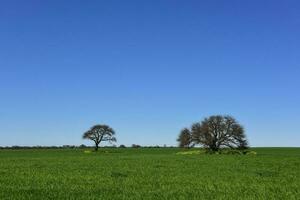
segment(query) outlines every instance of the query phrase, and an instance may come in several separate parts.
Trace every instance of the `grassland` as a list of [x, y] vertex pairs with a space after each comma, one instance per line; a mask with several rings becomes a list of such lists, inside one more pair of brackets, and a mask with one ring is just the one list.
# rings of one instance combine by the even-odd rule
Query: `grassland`
[[259, 154], [246, 156], [238, 155], [201, 155], [187, 154], [179, 155], [175, 153], [183, 150], [175, 148], [148, 149], [144, 148], [138, 149], [126, 148], [128, 149], [101, 149], [99, 153], [86, 153], [82, 150], [0, 150], [0, 200], [11, 199], [37, 199], [41, 200], [52, 199], [145, 199], [153, 200], [158, 199], [267, 199], [300, 199], [300, 148], [259, 148], [253, 149]]

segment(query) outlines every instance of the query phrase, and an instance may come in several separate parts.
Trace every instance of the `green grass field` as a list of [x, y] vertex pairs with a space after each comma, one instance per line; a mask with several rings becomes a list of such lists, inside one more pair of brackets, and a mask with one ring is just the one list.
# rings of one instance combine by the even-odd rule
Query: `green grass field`
[[41, 200], [54, 199], [145, 199], [153, 200], [158, 199], [226, 199], [300, 199], [300, 148], [255, 148], [257, 155], [185, 155], [175, 154], [182, 150], [175, 148], [166, 148], [148, 149], [144, 148], [136, 149], [129, 148], [123, 149], [111, 148], [109, 149], [102, 149], [97, 153], [86, 153], [82, 150], [0, 150], [0, 199], [37, 199]]

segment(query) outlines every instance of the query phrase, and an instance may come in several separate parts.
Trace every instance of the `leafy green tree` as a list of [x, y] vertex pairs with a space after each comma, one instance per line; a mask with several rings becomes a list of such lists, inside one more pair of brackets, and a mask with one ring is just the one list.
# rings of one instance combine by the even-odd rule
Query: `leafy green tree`
[[183, 128], [185, 129], [182, 129], [177, 140], [179, 143], [179, 147], [184, 148], [190, 148], [192, 145], [192, 136], [191, 131], [187, 128]]
[[192, 140], [195, 144], [199, 144], [213, 151], [217, 151], [223, 147], [228, 147], [232, 149], [236, 148], [237, 149], [244, 149], [248, 148], [248, 144], [245, 133], [244, 129], [234, 118], [230, 116], [214, 115], [204, 119], [202, 122], [193, 124], [190, 131], [192, 136]]
[[99, 145], [102, 141], [107, 141], [111, 143], [114, 142], [116, 142], [115, 133], [115, 132], [112, 128], [107, 125], [96, 125], [92, 127], [87, 131], [83, 134], [83, 139], [88, 139], [94, 141], [95, 145], [95, 151], [98, 151]]

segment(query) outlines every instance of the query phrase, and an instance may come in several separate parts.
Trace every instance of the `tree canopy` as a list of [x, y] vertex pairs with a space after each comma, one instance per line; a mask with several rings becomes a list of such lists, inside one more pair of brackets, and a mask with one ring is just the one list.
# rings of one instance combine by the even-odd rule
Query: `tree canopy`
[[114, 142], [116, 142], [115, 133], [115, 132], [112, 128], [107, 125], [96, 125], [92, 127], [87, 131], [83, 134], [83, 139], [88, 139], [94, 141], [95, 145], [95, 151], [97, 151], [99, 147], [99, 144], [103, 141], [107, 141], [111, 143]]
[[[227, 116], [218, 115], [214, 115], [207, 118], [200, 122], [193, 124], [190, 130], [188, 128], [187, 130], [183, 129], [186, 135], [189, 131], [191, 136], [191, 140], [194, 144], [198, 144], [213, 151], [217, 151], [223, 147], [242, 149], [246, 149], [248, 146], [244, 129], [233, 117], [226, 115]], [[184, 143], [185, 140], [179, 138], [180, 142]]]
[[184, 148], [188, 148], [192, 146], [192, 136], [191, 131], [187, 128], [183, 128], [185, 129], [182, 129], [177, 140], [179, 143], [179, 147]]

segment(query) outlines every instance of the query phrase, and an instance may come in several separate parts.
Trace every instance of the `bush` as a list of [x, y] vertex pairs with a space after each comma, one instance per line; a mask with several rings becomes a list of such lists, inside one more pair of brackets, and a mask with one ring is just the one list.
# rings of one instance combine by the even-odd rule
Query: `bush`
[[132, 148], [140, 148], [141, 146], [136, 144], [132, 144]]
[[82, 144], [78, 147], [81, 148], [87, 148], [87, 146], [83, 144]]

